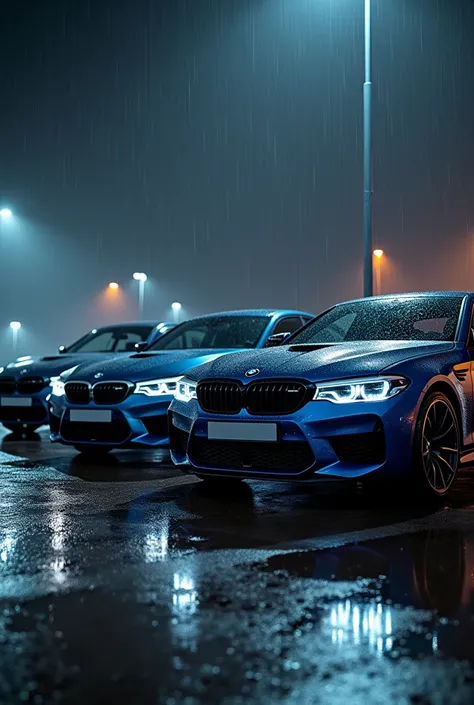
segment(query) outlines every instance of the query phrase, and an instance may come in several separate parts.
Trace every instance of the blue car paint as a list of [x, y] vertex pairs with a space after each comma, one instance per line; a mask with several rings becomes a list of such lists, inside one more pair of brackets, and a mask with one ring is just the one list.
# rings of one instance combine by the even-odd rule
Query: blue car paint
[[[173, 396], [152, 397], [132, 393], [120, 404], [106, 406], [98, 405], [91, 401], [86, 406], [73, 404], [64, 397], [50, 396], [50, 416], [53, 420], [50, 438], [52, 442], [58, 442], [76, 447], [91, 446], [114, 448], [147, 447], [159, 447], [168, 446], [167, 413]], [[173, 350], [147, 351], [125, 358], [116, 358], [104, 362], [82, 365], [68, 378], [68, 382], [83, 381], [93, 384], [98, 381], [95, 375], [100, 374], [100, 382], [113, 381], [128, 381], [134, 384], [144, 381], [182, 376], [191, 369], [219, 357], [236, 351], [226, 349], [192, 349], [188, 350]], [[58, 424], [69, 420], [71, 409], [112, 409], [114, 422], [125, 420], [129, 432], [118, 442], [102, 442], [98, 440], [71, 441], [63, 435]], [[314, 318], [314, 314], [293, 310], [259, 309], [228, 312], [200, 317], [196, 320], [225, 316], [263, 316], [269, 319], [255, 348], [262, 348], [277, 325], [284, 317], [299, 316], [309, 319]], [[148, 432], [144, 422], [150, 419], [158, 419], [162, 422], [163, 432], [157, 433]], [[246, 354], [244, 350], [236, 354]]]
[[[383, 401], [368, 401], [351, 404], [335, 404], [328, 401], [310, 401], [293, 414], [275, 416], [250, 414], [244, 408], [237, 414], [214, 414], [203, 411], [196, 399], [186, 402], [175, 399], [170, 408], [170, 425], [188, 435], [185, 449], [171, 438], [172, 459], [184, 472], [196, 470], [204, 474], [268, 479], [317, 481], [328, 477], [354, 479], [374, 473], [381, 477], [397, 477], [411, 470], [414, 432], [420, 406], [427, 392], [436, 384], [442, 383], [458, 400], [461, 421], [463, 452], [467, 454], [474, 441], [474, 422], [472, 369], [474, 361], [474, 352], [466, 347], [474, 298], [471, 292], [428, 292], [404, 296], [425, 296], [464, 297], [454, 342], [410, 341], [379, 341], [349, 342], [305, 352], [292, 351], [291, 344], [262, 351], [253, 351], [240, 355], [230, 355], [193, 370], [189, 377], [196, 382], [204, 380], [236, 380], [243, 386], [258, 380], [303, 380], [314, 384], [361, 377], [372, 377], [382, 374], [401, 376], [409, 380], [409, 387], [398, 395]], [[265, 471], [260, 469], [230, 468], [198, 463], [188, 454], [190, 438], [208, 439], [208, 421], [249, 422], [277, 422], [281, 442], [307, 441], [313, 453], [315, 462], [300, 472]], [[329, 441], [337, 436], [370, 433], [382, 423], [386, 447], [385, 461], [369, 464], [341, 461]], [[469, 369], [464, 380], [458, 379], [454, 373], [457, 367]], [[245, 373], [252, 369], [259, 369], [259, 375], [250, 379]]]
[[[2, 379], [8, 378], [17, 381], [31, 377], [37, 377], [49, 380], [76, 365], [133, 353], [114, 352], [108, 353], [70, 353], [66, 351], [55, 355], [39, 357], [27, 356], [22, 357], [6, 365], [0, 373], [0, 397], [5, 400], [14, 399], [19, 399], [26, 396], [32, 399], [33, 413], [26, 418], [24, 411], [25, 407], [10, 407], [0, 408], [0, 425], [3, 421], [10, 426], [14, 426], [24, 430], [35, 428], [48, 423], [48, 412], [47, 401], [51, 391], [51, 385], [47, 384], [41, 391], [35, 393], [21, 394], [8, 394], [2, 391], [1, 386]], [[150, 327], [151, 331], [146, 341], [149, 346], [176, 325], [169, 322], [145, 321], [139, 321], [106, 326], [102, 328], [126, 329]], [[19, 416], [13, 420], [5, 418], [4, 409], [15, 408]], [[98, 335], [102, 329], [98, 327], [97, 331]], [[70, 346], [76, 345], [77, 341]]]

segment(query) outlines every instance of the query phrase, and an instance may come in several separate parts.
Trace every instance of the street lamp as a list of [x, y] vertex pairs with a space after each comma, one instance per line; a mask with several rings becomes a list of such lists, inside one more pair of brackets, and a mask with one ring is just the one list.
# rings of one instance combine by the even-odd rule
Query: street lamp
[[173, 311], [176, 323], [179, 323], [180, 312], [181, 312], [182, 307], [181, 303], [177, 302], [173, 302], [171, 307]]
[[10, 329], [12, 330], [13, 348], [13, 352], [16, 353], [18, 340], [18, 335], [19, 331], [22, 327], [20, 322], [18, 321], [11, 321], [9, 325], [10, 325]]
[[135, 272], [133, 275], [133, 279], [138, 282], [138, 298], [139, 316], [140, 320], [143, 316], [144, 300], [145, 284], [148, 278], [144, 272]]
[[4, 220], [9, 220], [12, 216], [13, 215], [12, 212], [9, 208], [1, 208], [0, 211], [0, 217]]
[[363, 94], [363, 141], [364, 145], [363, 164], [363, 185], [364, 197], [363, 228], [364, 292], [364, 296], [373, 296], [372, 238], [372, 118], [372, 84], [371, 75], [372, 71], [371, 22], [371, 0], [365, 0], [364, 25], [365, 64]]
[[119, 284], [116, 282], [113, 281], [109, 283], [108, 288], [112, 290], [116, 290], [119, 289]]
[[382, 263], [382, 259], [384, 255], [384, 251], [381, 249], [374, 249], [373, 254], [375, 260], [374, 265], [376, 277], [376, 293], [380, 296], [382, 293], [381, 271]]

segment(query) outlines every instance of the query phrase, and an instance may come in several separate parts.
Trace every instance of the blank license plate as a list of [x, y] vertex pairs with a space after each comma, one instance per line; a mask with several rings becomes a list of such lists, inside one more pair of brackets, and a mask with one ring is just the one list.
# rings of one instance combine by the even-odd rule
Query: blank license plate
[[208, 421], [208, 439], [213, 440], [257, 441], [272, 442], [277, 442], [277, 423], [271, 423], [218, 422]]
[[110, 423], [112, 420], [112, 410], [70, 410], [70, 422], [81, 422], [104, 423]]
[[24, 397], [1, 397], [1, 406], [16, 407], [32, 407], [32, 398]]

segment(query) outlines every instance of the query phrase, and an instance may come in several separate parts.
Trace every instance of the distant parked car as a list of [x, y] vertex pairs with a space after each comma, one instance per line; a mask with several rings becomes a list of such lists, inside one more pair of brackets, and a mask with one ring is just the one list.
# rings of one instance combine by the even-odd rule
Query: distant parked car
[[391, 480], [400, 484], [405, 492], [440, 498], [448, 492], [462, 462], [472, 461], [474, 422], [473, 366], [474, 356], [474, 294], [470, 292], [436, 292], [384, 296], [341, 303], [320, 315], [280, 347], [264, 351], [250, 351], [217, 359], [190, 372], [179, 382], [170, 411], [170, 447], [175, 463], [222, 487], [240, 478], [297, 481], [316, 481], [327, 478], [366, 480], [381, 495], [390, 492]]
[[4, 427], [13, 432], [31, 433], [48, 421], [46, 397], [51, 393], [51, 380], [60, 375], [64, 371], [78, 365], [82, 362], [112, 357], [122, 353], [133, 354], [141, 345], [154, 343], [164, 334], [173, 328], [175, 324], [166, 322], [147, 321], [116, 324], [92, 330], [70, 346], [61, 346], [56, 355], [42, 357], [24, 356], [0, 368], [0, 422]]
[[303, 311], [272, 310], [235, 311], [199, 317], [181, 324], [142, 352], [123, 359], [103, 360], [99, 363], [79, 365], [71, 374], [64, 374], [53, 387], [50, 402], [51, 441], [73, 446], [78, 450], [95, 454], [117, 448], [145, 446], [152, 447], [168, 445], [167, 412], [179, 379], [191, 368], [230, 352], [276, 345], [314, 316]]

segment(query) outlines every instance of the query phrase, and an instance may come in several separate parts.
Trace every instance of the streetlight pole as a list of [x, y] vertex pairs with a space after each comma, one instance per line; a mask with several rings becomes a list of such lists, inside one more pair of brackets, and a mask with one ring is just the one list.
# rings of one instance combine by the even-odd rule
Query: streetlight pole
[[369, 297], [373, 295], [372, 237], [372, 109], [372, 79], [371, 14], [371, 0], [365, 0], [364, 32], [365, 56], [365, 74], [363, 90], [363, 141], [364, 145], [363, 164], [363, 200], [364, 204], [363, 215], [363, 270], [364, 296]]

